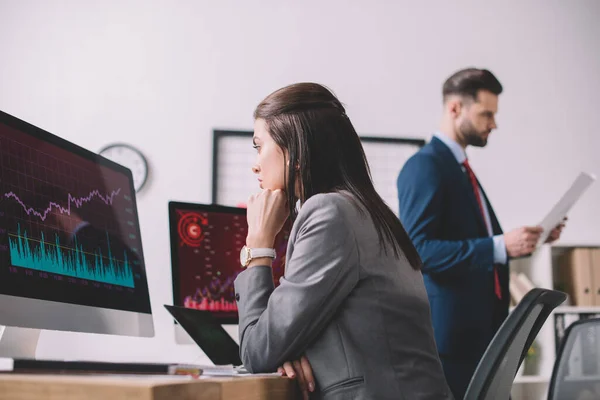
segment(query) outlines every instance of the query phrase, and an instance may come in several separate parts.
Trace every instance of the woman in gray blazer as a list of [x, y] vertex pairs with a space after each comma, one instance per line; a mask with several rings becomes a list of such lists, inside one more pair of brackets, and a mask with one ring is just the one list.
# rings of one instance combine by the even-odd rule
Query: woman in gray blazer
[[[251, 372], [274, 372], [288, 360], [298, 360], [304, 356], [307, 377], [296, 362], [296, 373], [312, 383], [312, 374], [316, 385], [308, 387], [314, 397], [326, 399], [451, 399], [434, 342], [429, 306], [420, 269], [420, 258], [398, 219], [375, 191], [361, 142], [342, 105], [330, 91], [318, 84], [302, 83], [282, 88], [266, 97], [256, 108], [253, 144], [257, 151], [257, 159], [253, 169], [263, 190], [249, 199], [247, 207], [248, 233], [246, 244], [241, 253], [241, 262], [247, 269], [236, 277], [235, 288], [239, 314], [240, 351], [244, 366]], [[285, 275], [274, 289], [271, 267], [274, 239], [288, 218], [293, 221], [287, 252]]]

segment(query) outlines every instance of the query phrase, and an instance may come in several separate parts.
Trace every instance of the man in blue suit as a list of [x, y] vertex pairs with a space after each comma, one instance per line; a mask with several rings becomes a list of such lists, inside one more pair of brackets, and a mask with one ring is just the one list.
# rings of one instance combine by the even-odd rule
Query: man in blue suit
[[[486, 70], [468, 68], [457, 72], [447, 79], [443, 86], [444, 112], [440, 129], [428, 144], [406, 162], [397, 179], [400, 216], [402, 222], [423, 260], [423, 274], [429, 298], [436, 342], [447, 380], [456, 399], [462, 399], [477, 365], [492, 338], [508, 314], [509, 302], [509, 279], [508, 260], [512, 257], [524, 256], [532, 253], [541, 235], [541, 228], [524, 226], [504, 234], [490, 203], [469, 164], [465, 150], [469, 146], [484, 147], [492, 130], [496, 128], [495, 116], [503, 86], [492, 73]], [[548, 241], [559, 239], [562, 224], [550, 234]]]

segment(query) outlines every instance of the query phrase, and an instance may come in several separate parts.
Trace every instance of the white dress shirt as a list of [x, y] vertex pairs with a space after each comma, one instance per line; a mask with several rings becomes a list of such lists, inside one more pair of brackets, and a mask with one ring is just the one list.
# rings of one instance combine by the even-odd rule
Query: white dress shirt
[[[466, 170], [463, 164], [467, 157], [465, 150], [456, 142], [441, 132], [435, 132], [434, 136], [444, 143], [451, 151], [459, 165], [460, 165], [462, 169], [466, 174]], [[503, 235], [497, 235], [492, 237], [494, 244], [494, 263], [498, 263], [505, 264], [507, 259], [507, 254]], [[493, 232], [491, 224], [491, 219], [489, 213], [489, 205], [483, 195], [481, 188], [478, 186], [479, 195], [484, 205], [483, 210], [484, 212], [485, 222], [489, 236], [493, 235]]]

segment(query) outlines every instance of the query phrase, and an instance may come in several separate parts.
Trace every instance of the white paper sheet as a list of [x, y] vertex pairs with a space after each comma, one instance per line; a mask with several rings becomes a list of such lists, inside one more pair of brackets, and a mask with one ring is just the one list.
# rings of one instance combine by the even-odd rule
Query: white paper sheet
[[265, 373], [251, 374], [242, 366], [235, 367], [231, 366], [203, 366], [203, 372], [202, 376], [208, 377], [209, 376], [282, 376], [278, 373]]
[[0, 371], [5, 372], [13, 371], [14, 362], [12, 358], [0, 358]]
[[581, 172], [570, 187], [542, 221], [539, 225], [544, 228], [537, 246], [541, 246], [546, 240], [554, 228], [563, 221], [572, 207], [587, 189], [596, 179], [595, 175], [585, 172]]

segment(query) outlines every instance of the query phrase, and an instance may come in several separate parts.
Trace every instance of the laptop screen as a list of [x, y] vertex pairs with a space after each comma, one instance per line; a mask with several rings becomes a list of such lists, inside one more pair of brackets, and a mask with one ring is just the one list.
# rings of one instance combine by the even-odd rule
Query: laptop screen
[[167, 309], [196, 343], [211, 361], [216, 365], [229, 365], [238, 366], [242, 364], [239, 354], [239, 347], [213, 316], [211, 312], [164, 305]]
[[[246, 241], [247, 231], [246, 209], [242, 208], [190, 203], [169, 202], [169, 211], [174, 305], [201, 310], [208, 311], [221, 323], [238, 324], [237, 305], [235, 299], [234, 280], [243, 270], [240, 264], [240, 252]], [[278, 255], [273, 264], [274, 283], [277, 287], [284, 270], [284, 260], [290, 231], [286, 229], [276, 237], [275, 248]]]

